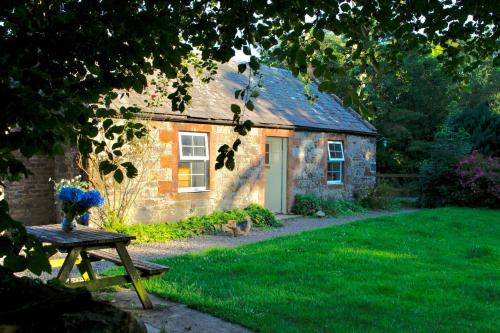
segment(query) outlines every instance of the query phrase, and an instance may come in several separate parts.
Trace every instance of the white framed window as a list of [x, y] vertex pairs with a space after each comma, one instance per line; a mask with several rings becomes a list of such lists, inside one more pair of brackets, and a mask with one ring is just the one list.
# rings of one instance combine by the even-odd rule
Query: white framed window
[[327, 173], [327, 184], [342, 184], [343, 180], [343, 172], [344, 156], [343, 143], [340, 141], [328, 141], [327, 152], [328, 150]]
[[208, 141], [208, 137], [206, 133], [185, 132], [179, 132], [179, 154], [178, 177], [178, 192], [189, 192], [208, 191], [208, 164], [209, 158]]

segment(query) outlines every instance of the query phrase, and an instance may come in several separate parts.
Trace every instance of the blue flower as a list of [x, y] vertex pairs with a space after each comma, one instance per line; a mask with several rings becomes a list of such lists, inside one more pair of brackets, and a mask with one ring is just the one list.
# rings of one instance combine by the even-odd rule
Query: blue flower
[[78, 204], [88, 209], [89, 208], [96, 206], [98, 207], [103, 205], [104, 201], [104, 200], [100, 194], [97, 190], [91, 190], [83, 193], [79, 201], [78, 200]]
[[84, 213], [80, 218], [80, 223], [84, 225], [88, 225], [88, 223], [90, 215], [88, 212]]
[[81, 200], [82, 196], [85, 193], [81, 189], [73, 187], [69, 187], [65, 186], [60, 189], [58, 196], [61, 201], [75, 203]]

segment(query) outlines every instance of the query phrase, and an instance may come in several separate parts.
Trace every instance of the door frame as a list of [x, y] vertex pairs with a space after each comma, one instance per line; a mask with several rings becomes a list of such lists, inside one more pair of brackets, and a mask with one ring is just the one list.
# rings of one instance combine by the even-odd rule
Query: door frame
[[[281, 200], [280, 204], [281, 208], [278, 213], [282, 214], [286, 214], [288, 211], [287, 201], [288, 199], [288, 156], [288, 144], [289, 139], [288, 137], [270, 136], [265, 136], [265, 144], [267, 144], [269, 139], [281, 139], [281, 149], [282, 153], [281, 164]], [[264, 191], [266, 197], [267, 194], [267, 166], [264, 162], [265, 174], [265, 186]]]

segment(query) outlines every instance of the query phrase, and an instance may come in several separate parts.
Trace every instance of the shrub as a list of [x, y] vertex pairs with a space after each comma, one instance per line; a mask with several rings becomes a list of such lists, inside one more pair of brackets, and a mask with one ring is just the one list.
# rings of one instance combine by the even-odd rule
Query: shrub
[[363, 194], [359, 195], [358, 199], [360, 204], [364, 207], [371, 209], [390, 209], [395, 208], [395, 189], [385, 182], [381, 181], [374, 186], [366, 190]]
[[251, 204], [244, 210], [247, 215], [251, 217], [253, 223], [259, 226], [267, 226], [274, 227], [281, 226], [282, 224], [269, 209], [260, 206], [256, 204]]
[[425, 207], [437, 207], [460, 202], [461, 188], [455, 170], [458, 162], [471, 151], [471, 145], [469, 141], [469, 135], [463, 131], [455, 132], [445, 126], [441, 131], [437, 133], [431, 149], [430, 159], [425, 161], [421, 165], [419, 183], [420, 187], [419, 204]]
[[461, 200], [458, 204], [473, 206], [500, 207], [500, 158], [487, 157], [480, 154], [476, 151], [473, 151], [472, 154], [461, 160], [458, 164], [456, 171], [461, 188], [462, 193]]
[[356, 201], [340, 199], [327, 199], [321, 201], [321, 206], [326, 215], [333, 216], [346, 216], [365, 211], [364, 207], [363, 207], [358, 203]]
[[143, 224], [130, 225], [116, 224], [111, 223], [106, 225], [106, 229], [136, 236], [136, 242], [140, 243], [155, 242], [163, 242], [191, 237], [212, 232], [217, 231], [222, 224], [226, 224], [228, 220], [243, 220], [249, 215], [256, 226], [279, 226], [280, 223], [271, 211], [256, 204], [252, 204], [244, 210], [240, 209], [234, 209], [226, 211], [216, 211], [210, 214], [202, 216], [193, 216], [174, 223], [165, 223]]
[[292, 213], [307, 216], [315, 216], [318, 211], [323, 211], [326, 215], [333, 216], [340, 216], [351, 215], [355, 213], [364, 211], [365, 210], [361, 205], [354, 201], [335, 198], [320, 199], [311, 193], [306, 194], [297, 194], [295, 198], [295, 203], [292, 209]]
[[305, 194], [296, 194], [295, 199], [294, 205], [291, 211], [295, 214], [307, 216], [311, 216], [315, 215], [317, 211], [321, 210], [321, 204], [319, 199], [315, 195], [311, 193]]

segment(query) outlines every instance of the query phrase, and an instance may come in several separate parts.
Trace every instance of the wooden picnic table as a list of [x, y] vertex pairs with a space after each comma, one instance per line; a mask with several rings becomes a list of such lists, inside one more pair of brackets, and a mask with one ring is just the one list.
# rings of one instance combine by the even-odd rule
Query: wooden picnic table
[[[52, 244], [61, 252], [68, 253], [57, 275], [57, 279], [69, 287], [85, 287], [90, 290], [97, 290], [109, 286], [123, 284], [129, 282], [133, 285], [144, 308], [149, 309], [154, 308], [143, 285], [141, 279], [160, 274], [169, 269], [163, 266], [138, 260], [132, 260], [126, 248], [135, 237], [129, 235], [95, 229], [79, 224], [76, 229], [70, 232], [64, 232], [59, 224], [46, 225], [26, 227], [27, 232], [43, 242]], [[123, 265], [128, 274], [109, 277], [98, 277], [94, 271], [91, 262], [98, 260], [107, 260], [119, 265]], [[84, 280], [77, 282], [71, 282], [68, 278], [75, 264], [81, 258], [77, 266]]]

